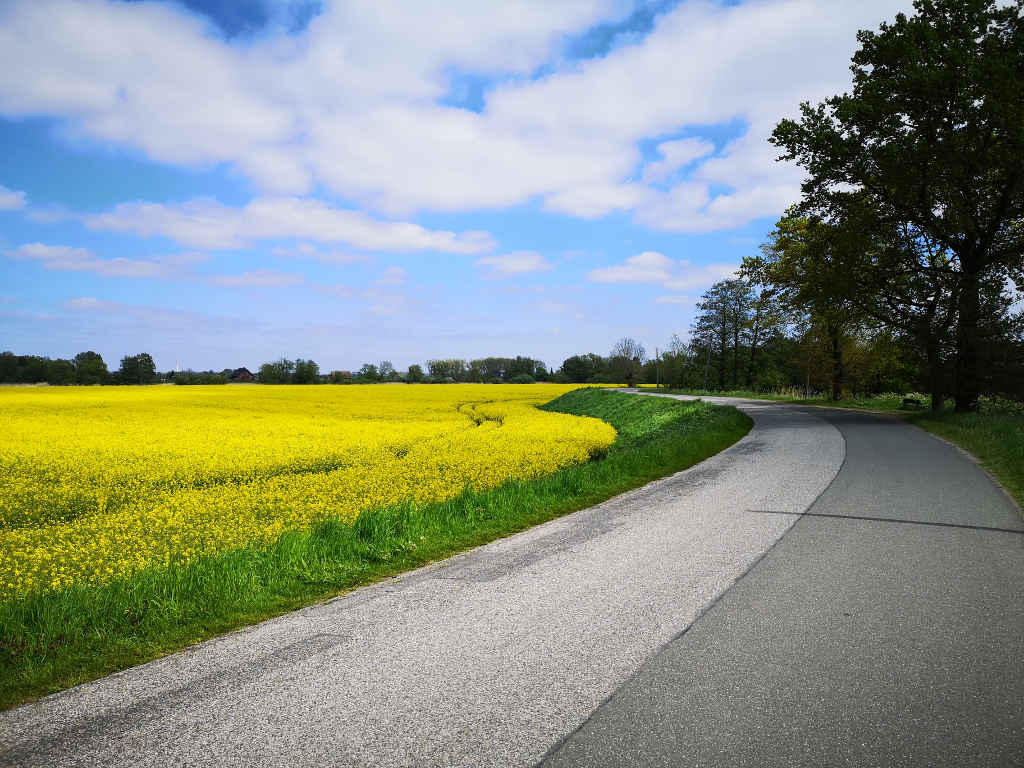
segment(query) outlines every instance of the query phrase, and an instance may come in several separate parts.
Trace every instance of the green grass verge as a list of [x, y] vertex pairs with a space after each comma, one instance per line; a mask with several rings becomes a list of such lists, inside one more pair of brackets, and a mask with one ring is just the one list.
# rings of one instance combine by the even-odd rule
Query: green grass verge
[[[702, 396], [731, 397], [768, 400], [782, 402], [794, 402], [806, 405], [849, 408], [894, 412], [901, 411], [903, 395], [887, 394], [878, 396], [850, 397], [835, 401], [825, 398], [809, 398], [787, 394], [766, 393], [747, 390], [737, 390], [719, 391], [687, 389], [658, 390], [658, 391], [679, 394]], [[928, 400], [925, 395], [915, 395], [927, 406]]]
[[860, 409], [895, 413], [905, 417], [907, 421], [954, 443], [970, 453], [999, 481], [1014, 498], [1019, 506], [1024, 510], [1024, 408], [1021, 404], [994, 398], [982, 398], [981, 413], [958, 413], [949, 409], [934, 414], [927, 408], [927, 395], [912, 394], [925, 403], [925, 410], [902, 411], [902, 395], [892, 393], [873, 397], [848, 398], [838, 401], [816, 398], [804, 398], [781, 394], [761, 393], [742, 390], [715, 392], [699, 390], [659, 390], [678, 394], [735, 397], [791, 402], [808, 405]]
[[589, 389], [572, 392], [543, 407], [547, 410], [602, 418], [615, 426], [620, 435], [605, 457], [540, 478], [510, 482], [484, 493], [468, 490], [450, 501], [421, 506], [403, 505], [365, 512], [351, 525], [328, 519], [309, 531], [287, 533], [272, 546], [245, 548], [191, 562], [183, 567], [145, 571], [127, 580], [31, 596], [0, 604], [0, 710], [155, 658], [208, 638], [414, 568], [582, 508], [694, 464], [730, 446], [750, 429], [750, 419], [734, 409]]

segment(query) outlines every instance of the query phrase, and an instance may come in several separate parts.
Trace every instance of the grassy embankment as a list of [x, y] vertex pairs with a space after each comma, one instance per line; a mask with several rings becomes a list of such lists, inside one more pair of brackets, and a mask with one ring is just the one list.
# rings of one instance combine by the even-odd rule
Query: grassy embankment
[[416, 507], [406, 505], [364, 512], [352, 526], [328, 519], [309, 531], [288, 533], [272, 546], [245, 548], [191, 562], [188, 566], [147, 571], [128, 579], [97, 586], [81, 586], [0, 604], [0, 709], [132, 666], [213, 636], [419, 566], [593, 504], [699, 462], [731, 445], [750, 429], [750, 419], [733, 409], [589, 389], [571, 392], [542, 407], [548, 410], [600, 418], [612, 424], [620, 434], [606, 456], [537, 479], [513, 481], [486, 492], [466, 491], [449, 501]]
[[792, 402], [808, 405], [849, 408], [888, 412], [900, 415], [909, 422], [954, 443], [975, 456], [1010, 493], [1024, 509], [1024, 404], [983, 399], [981, 411], [977, 413], [956, 413], [949, 408], [936, 414], [927, 409], [928, 397], [917, 393], [910, 395], [922, 400], [925, 409], [908, 411], [901, 409], [903, 395], [888, 394], [872, 397], [848, 398], [835, 402], [822, 398], [804, 398], [786, 394], [760, 393], [742, 390], [718, 392], [699, 390], [662, 390], [668, 392], [682, 394], [748, 398]]

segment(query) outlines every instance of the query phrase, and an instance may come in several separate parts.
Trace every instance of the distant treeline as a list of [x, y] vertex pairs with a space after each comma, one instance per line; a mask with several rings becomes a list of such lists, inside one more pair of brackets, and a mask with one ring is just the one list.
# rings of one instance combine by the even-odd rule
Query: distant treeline
[[31, 355], [16, 355], [10, 351], [0, 353], [0, 383], [20, 383], [25, 384], [48, 383], [53, 385], [136, 384], [154, 383], [158, 378], [153, 359], [147, 352], [124, 357], [118, 370], [110, 372], [101, 355], [92, 351], [81, 352], [70, 360]]
[[97, 385], [172, 383], [189, 385], [224, 384], [233, 381], [272, 384], [335, 384], [404, 382], [409, 383], [531, 383], [541, 381], [607, 383], [634, 382], [640, 374], [644, 355], [642, 346], [631, 340], [622, 340], [609, 357], [594, 354], [578, 355], [565, 360], [561, 369], [551, 370], [543, 361], [526, 356], [506, 357], [489, 357], [471, 360], [457, 359], [431, 359], [423, 365], [411, 364], [406, 371], [398, 371], [389, 360], [363, 364], [357, 371], [336, 370], [322, 373], [318, 363], [310, 359], [281, 359], [265, 363], [254, 373], [245, 368], [199, 371], [158, 372], [150, 354], [143, 353], [122, 358], [119, 369], [110, 372], [101, 355], [93, 351], [83, 352], [69, 360], [30, 355], [16, 355], [11, 352], [0, 353], [0, 383], [71, 385]]
[[284, 358], [263, 364], [254, 378], [257, 382], [277, 384], [312, 384], [316, 383], [353, 384], [400, 382], [409, 383], [514, 383], [525, 384], [537, 382], [619, 383], [639, 381], [642, 374], [644, 351], [640, 344], [630, 339], [622, 339], [607, 357], [592, 353], [570, 357], [557, 369], [552, 370], [541, 360], [526, 356], [506, 357], [490, 357], [468, 360], [457, 358], [427, 360], [426, 365], [411, 364], [406, 371], [398, 371], [389, 360], [363, 364], [357, 371], [337, 370], [322, 374], [319, 365], [313, 360]]
[[384, 360], [377, 363], [364, 363], [358, 371], [335, 370], [323, 375], [315, 361], [298, 359], [294, 361], [283, 359], [261, 365], [256, 378], [259, 382], [279, 384], [290, 383], [304, 384], [321, 382], [337, 384], [403, 382], [408, 383], [529, 383], [556, 379], [544, 362], [528, 357], [518, 356], [514, 358], [490, 357], [467, 361], [463, 359], [433, 359], [426, 362], [425, 367], [418, 364], [411, 364], [405, 372], [398, 371], [390, 361]]
[[[254, 373], [245, 368], [158, 373], [148, 353], [123, 357], [117, 371], [109, 372], [100, 354], [85, 351], [69, 361], [0, 353], [0, 383], [101, 384], [144, 384], [164, 382], [187, 385], [225, 384], [232, 381], [272, 384], [473, 383], [531, 383], [537, 381], [592, 384], [657, 384], [671, 388], [713, 390], [803, 391], [808, 394], [865, 395], [889, 392], [933, 391], [936, 376], [925, 352], [914, 335], [847, 314], [840, 325], [834, 315], [800, 310], [771, 288], [741, 277], [717, 282], [700, 298], [688, 342], [675, 335], [652, 355], [636, 339], [622, 338], [607, 355], [588, 353], [569, 356], [554, 370], [533, 357], [489, 357], [477, 359], [433, 359], [400, 372], [387, 360], [362, 365], [357, 371], [335, 370], [324, 373], [313, 359], [282, 359], [265, 363]], [[1004, 301], [991, 335], [979, 348], [984, 363], [983, 392], [1024, 401], [1024, 313]], [[952, 379], [951, 365], [942, 372]]]

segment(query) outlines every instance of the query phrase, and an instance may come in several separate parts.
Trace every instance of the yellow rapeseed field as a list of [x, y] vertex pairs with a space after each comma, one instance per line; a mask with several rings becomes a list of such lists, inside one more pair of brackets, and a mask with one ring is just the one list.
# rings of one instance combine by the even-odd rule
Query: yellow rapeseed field
[[614, 429], [602, 421], [539, 411], [533, 408], [569, 390], [575, 385], [464, 385], [276, 386], [0, 388], [0, 599], [85, 582], [101, 582], [151, 566], [185, 562], [197, 556], [276, 539], [284, 530], [305, 528], [326, 515], [352, 521], [361, 510], [406, 500], [422, 501], [448, 499], [469, 486], [484, 490], [511, 478], [547, 474], [606, 450], [616, 438]]

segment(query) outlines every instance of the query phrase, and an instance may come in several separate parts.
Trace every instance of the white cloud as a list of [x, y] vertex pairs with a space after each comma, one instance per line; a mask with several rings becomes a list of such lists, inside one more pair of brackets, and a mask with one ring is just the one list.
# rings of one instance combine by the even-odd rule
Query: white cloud
[[31, 243], [6, 252], [6, 256], [13, 259], [36, 261], [47, 270], [62, 271], [89, 272], [104, 277], [150, 278], [157, 279], [184, 279], [190, 276], [189, 266], [206, 261], [208, 257], [202, 254], [188, 253], [161, 256], [146, 260], [129, 259], [124, 257], [110, 258], [100, 258], [89, 249]]
[[228, 274], [211, 276], [208, 281], [214, 284], [227, 287], [254, 288], [282, 288], [294, 286], [303, 283], [305, 278], [302, 274], [280, 272], [264, 269], [256, 269], [237, 274]]
[[374, 260], [369, 255], [334, 249], [321, 249], [309, 243], [300, 243], [292, 247], [275, 247], [271, 253], [278, 258], [289, 258], [314, 260], [324, 264], [342, 265], [368, 263]]
[[12, 190], [0, 184], [0, 211], [5, 210], [19, 210], [25, 207], [27, 204], [26, 194], [22, 191]]
[[328, 296], [336, 298], [349, 298], [353, 296], [355, 292], [351, 286], [340, 284], [317, 284], [313, 286], [316, 291]]
[[642, 205], [653, 197], [653, 192], [647, 187], [638, 184], [627, 183], [623, 184], [593, 184], [577, 186], [552, 193], [545, 198], [544, 206], [546, 210], [558, 213], [565, 213], [586, 219], [596, 219], [616, 210], [630, 210]]
[[93, 297], [81, 297], [71, 299], [65, 302], [65, 306], [72, 309], [83, 309], [85, 310], [100, 309], [111, 302], [104, 302]]
[[165, 204], [141, 202], [122, 203], [107, 212], [83, 217], [86, 225], [96, 230], [127, 231], [142, 236], [164, 236], [188, 246], [212, 249], [235, 249], [245, 247], [258, 239], [297, 238], [323, 243], [343, 242], [367, 250], [400, 251], [428, 250], [452, 253], [471, 254], [493, 250], [495, 243], [489, 233], [477, 231], [455, 232], [430, 230], [413, 223], [377, 220], [359, 211], [334, 208], [322, 201], [311, 198], [284, 197], [280, 198], [259, 198], [242, 207], [229, 207], [206, 197], [178, 204]]
[[603, 283], [636, 283], [659, 284], [669, 291], [681, 291], [707, 287], [715, 282], [733, 276], [737, 268], [737, 264], [717, 263], [697, 266], [686, 260], [677, 262], [656, 251], [647, 251], [628, 257], [623, 264], [594, 269], [588, 275], [589, 281]]
[[739, 227], [759, 217], [777, 215], [799, 198], [800, 186], [798, 182], [791, 185], [765, 185], [750, 187], [734, 193], [710, 197], [709, 184], [694, 182], [682, 182], [637, 211], [637, 221], [657, 229], [691, 233], [702, 233]]
[[715, 147], [712, 142], [697, 138], [688, 138], [673, 141], [661, 142], [657, 148], [663, 159], [649, 163], [643, 170], [643, 182], [650, 183], [662, 181], [674, 172], [696, 160], [712, 153]]
[[[765, 139], [778, 118], [794, 114], [800, 101], [820, 99], [849, 88], [848, 58], [857, 46], [854, 33], [910, 7], [909, 0], [866, 0], [822, 6], [819, 0], [753, 0], [739, 5], [690, 0], [659, 16], [653, 32], [598, 59], [570, 63], [557, 57], [562, 37], [630, 10], [626, 0], [510, 0], [499, 5], [462, 0], [438, 4], [367, 0], [331, 4], [298, 36], [274, 35], [236, 45], [209, 34], [202, 22], [169, 4], [108, 2], [104, 0], [15, 0], [0, 5], [0, 115], [63, 117], [72, 132], [140, 150], [158, 161], [196, 166], [230, 162], [270, 194], [304, 195], [319, 185], [357, 205], [397, 215], [421, 209], [450, 211], [506, 207], [539, 198], [548, 210], [591, 218], [618, 210], [635, 210], [641, 225], [686, 232], [727, 228], [782, 211], [799, 180], [797, 171], [777, 163]], [[290, 212], [285, 230], [326, 228], [329, 233], [297, 237], [382, 250], [486, 251], [469, 233], [394, 232], [392, 223], [339, 221], [334, 213], [298, 224]], [[698, 138], [662, 142], [663, 159], [642, 169], [638, 142], [727, 122], [748, 125], [748, 132], [706, 160]], [[439, 104], [453, 71], [508, 76], [504, 85], [489, 92], [481, 114]], [[251, 239], [246, 227], [184, 221], [173, 223], [195, 246], [232, 248]], [[696, 162], [682, 188], [663, 193], [649, 186]], [[551, 73], [537, 79], [527, 76], [542, 66]]]
[[499, 255], [486, 257], [476, 260], [475, 265], [488, 268], [488, 277], [507, 277], [550, 270], [553, 266], [540, 254], [533, 251], [517, 251]]
[[648, 251], [628, 257], [624, 264], [615, 266], [598, 268], [591, 271], [588, 276], [591, 281], [608, 283], [631, 282], [654, 283], [663, 282], [670, 279], [675, 265], [673, 261], [659, 252]]
[[664, 287], [673, 291], [681, 291], [707, 287], [716, 282], [734, 277], [739, 265], [730, 263], [715, 263], [697, 266], [683, 259], [672, 278], [663, 283]]
[[[0, 68], [0, 111], [10, 115], [46, 114], [67, 117], [82, 134], [139, 148], [158, 161], [197, 165], [233, 161], [264, 188], [277, 193], [304, 194], [316, 179], [373, 197], [395, 210], [411, 196], [422, 206], [434, 194], [439, 207], [473, 201], [465, 183], [499, 201], [521, 192], [510, 172], [531, 150], [515, 137], [472, 125], [462, 110], [438, 108], [435, 102], [447, 92], [449, 71], [526, 75], [553, 56], [563, 36], [628, 10], [625, 0], [510, 0], [499, 8], [469, 0], [453, 0], [444, 4], [415, 4], [369, 0], [331, 4], [297, 38], [278, 36], [236, 47], [209, 35], [197, 18], [164, 4], [58, 0], [42, 4], [27, 0], [8, 4], [0, 12], [0, 47], [10, 65]], [[494, 181], [493, 171], [508, 175], [503, 184], [473, 184], [474, 168]], [[556, 147], [544, 156], [560, 166]], [[115, 57], [108, 41], [117, 41]]]
[[693, 301], [689, 296], [683, 295], [664, 295], [656, 298], [654, 303], [658, 304], [683, 305], [688, 305], [693, 303]]
[[[283, 288], [301, 284], [306, 280], [302, 274], [260, 269], [251, 270], [238, 274], [221, 274], [201, 276], [189, 268], [193, 265], [209, 261], [207, 254], [183, 253], [157, 257], [151, 260], [138, 260], [123, 258], [101, 259], [88, 249], [32, 243], [23, 245], [4, 254], [11, 258], [36, 261], [48, 270], [61, 271], [89, 272], [104, 277], [116, 277], [191, 280], [203, 280], [213, 285], [234, 288]], [[83, 298], [75, 301], [78, 308], [96, 305], [94, 299]]]

